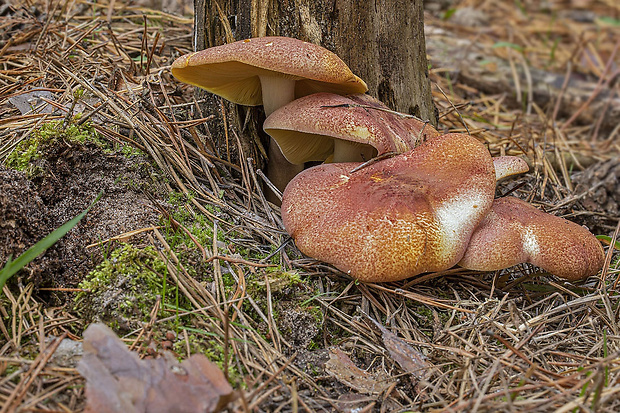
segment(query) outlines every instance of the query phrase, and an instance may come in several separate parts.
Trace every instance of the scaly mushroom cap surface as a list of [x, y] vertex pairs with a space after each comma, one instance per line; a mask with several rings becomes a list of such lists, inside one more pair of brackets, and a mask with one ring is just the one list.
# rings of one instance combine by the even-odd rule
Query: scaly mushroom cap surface
[[284, 37], [264, 37], [243, 40], [232, 43], [214, 47], [179, 57], [172, 65], [172, 73], [179, 80], [199, 87], [235, 103], [251, 106], [263, 105], [261, 84], [258, 76], [276, 76], [296, 81], [295, 86], [295, 98], [322, 91], [328, 91], [341, 94], [363, 93], [367, 91], [367, 87], [363, 80], [354, 75], [345, 63], [336, 55], [323, 47], [296, 39]]
[[282, 217], [286, 229], [304, 254], [332, 264], [363, 282], [381, 282], [403, 279], [422, 272], [443, 270], [452, 267], [461, 259], [471, 235], [491, 207], [495, 188], [495, 170], [491, 156], [485, 147], [474, 138], [463, 134], [447, 134], [428, 141], [408, 152], [370, 165], [351, 173], [358, 163], [343, 163], [325, 164], [306, 170], [293, 179], [284, 192], [282, 207]]
[[[278, 109], [267, 118], [264, 124], [264, 131], [274, 138], [287, 160], [295, 165], [311, 161], [324, 161], [334, 154], [334, 140], [342, 140], [357, 144], [359, 151], [365, 155], [366, 160], [377, 155], [390, 152], [403, 153], [413, 148], [424, 141], [440, 135], [431, 125], [415, 119], [403, 117], [393, 112], [384, 104], [368, 95], [359, 94], [343, 96], [331, 93], [317, 93], [296, 100]], [[361, 157], [354, 161], [362, 161]]]
[[467, 251], [458, 265], [472, 270], [491, 271], [507, 268], [520, 263], [531, 263], [557, 276], [570, 280], [578, 280], [597, 273], [603, 266], [604, 252], [600, 242], [585, 228], [565, 219], [544, 212], [525, 202], [513, 197], [495, 199], [490, 211], [472, 235]]

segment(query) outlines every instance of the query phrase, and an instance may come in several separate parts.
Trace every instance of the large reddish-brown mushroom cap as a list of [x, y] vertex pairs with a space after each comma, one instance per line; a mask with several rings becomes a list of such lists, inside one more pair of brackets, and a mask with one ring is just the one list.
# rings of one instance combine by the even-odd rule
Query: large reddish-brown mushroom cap
[[[310, 161], [324, 161], [333, 156], [333, 162], [363, 161], [362, 156], [366, 159], [388, 152], [403, 153], [413, 148], [424, 141], [440, 135], [431, 125], [411, 117], [405, 117], [391, 110], [384, 104], [368, 95], [363, 94], [343, 96], [331, 93], [317, 93], [296, 100], [278, 109], [267, 118], [264, 124], [264, 130], [274, 139], [289, 162], [296, 164], [301, 164]], [[338, 151], [339, 145], [345, 145], [342, 156]], [[336, 147], [337, 153], [333, 154]]]
[[494, 200], [491, 210], [473, 234], [466, 252], [458, 265], [470, 269], [484, 271], [492, 271], [507, 268], [520, 263], [530, 263], [540, 267], [557, 276], [571, 280], [578, 280], [597, 273], [603, 266], [604, 252], [599, 241], [585, 228], [565, 219], [546, 213], [525, 202], [513, 197], [507, 197]]
[[263, 104], [263, 94], [259, 77], [272, 77], [294, 81], [294, 99], [321, 91], [328, 91], [341, 94], [363, 93], [367, 91], [367, 87], [363, 80], [354, 75], [345, 63], [336, 55], [323, 47], [296, 39], [284, 37], [264, 37], [249, 39], [214, 47], [179, 57], [173, 64], [171, 69], [174, 76], [181, 81], [194, 85], [221, 96], [235, 103], [252, 106]]
[[359, 164], [325, 164], [306, 170], [293, 179], [284, 192], [282, 207], [282, 216], [285, 227], [303, 253], [329, 263], [363, 281], [390, 281], [402, 279], [422, 272], [443, 270], [452, 267], [461, 259], [471, 235], [492, 204], [495, 187], [495, 171], [492, 159], [485, 147], [474, 138], [461, 134], [447, 134], [423, 143], [414, 150], [351, 172]]

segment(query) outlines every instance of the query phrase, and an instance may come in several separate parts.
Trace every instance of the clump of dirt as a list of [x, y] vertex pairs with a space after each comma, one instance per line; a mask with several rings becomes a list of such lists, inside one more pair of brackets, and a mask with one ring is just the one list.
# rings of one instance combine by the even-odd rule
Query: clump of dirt
[[[0, 262], [4, 262], [9, 254], [16, 256], [46, 235], [83, 211], [93, 202], [99, 193], [104, 194], [84, 219], [52, 248], [28, 267], [32, 275], [31, 279], [37, 287], [75, 287], [98, 263], [107, 246], [86, 249], [88, 245], [134, 230], [158, 224], [158, 214], [144, 192], [162, 193], [161, 186], [156, 183], [159, 179], [145, 157], [138, 155], [126, 155], [119, 151], [106, 150], [94, 142], [79, 143], [56, 139], [46, 144], [39, 145], [37, 157], [31, 161], [35, 175], [30, 181], [20, 172], [2, 169], [2, 184], [0, 188], [0, 206], [10, 205], [10, 208], [2, 208], [4, 216], [0, 228], [0, 239], [12, 240], [0, 246]], [[139, 236], [131, 241], [140, 241]]]
[[[7, 169], [0, 163], [0, 263], [5, 263], [11, 255], [14, 259], [25, 250], [52, 231], [54, 226], [47, 207], [34, 187], [33, 183], [27, 179], [23, 172]], [[28, 268], [32, 278], [40, 281], [42, 274], [52, 271], [57, 272], [60, 265], [58, 260], [60, 253], [58, 244], [48, 250], [44, 256], [40, 257], [30, 264]]]
[[594, 234], [606, 234], [613, 230], [617, 224], [612, 217], [620, 217], [620, 160], [616, 158], [600, 163], [595, 164], [589, 167], [585, 170], [575, 175], [573, 179], [576, 184], [575, 191], [575, 195], [586, 194], [578, 201], [583, 208], [591, 213], [584, 216], [583, 222]]
[[317, 320], [306, 310], [295, 308], [287, 308], [283, 309], [278, 321], [278, 326], [285, 339], [292, 345], [295, 350], [308, 348], [307, 347], [317, 335], [319, 331]]

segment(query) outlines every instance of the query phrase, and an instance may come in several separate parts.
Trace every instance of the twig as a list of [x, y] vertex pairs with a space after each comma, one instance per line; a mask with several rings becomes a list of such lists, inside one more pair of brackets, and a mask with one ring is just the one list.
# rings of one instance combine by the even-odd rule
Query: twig
[[211, 262], [215, 260], [221, 260], [233, 263], [242, 264], [255, 267], [259, 267], [264, 268], [269, 267], [273, 267], [277, 266], [273, 264], [268, 264], [256, 263], [239, 258], [227, 256], [219, 255], [215, 255], [205, 260], [205, 264]]
[[456, 112], [460, 119], [468, 134], [471, 135], [467, 125], [464, 120], [460, 112], [453, 103], [448, 97], [443, 90], [439, 84], [435, 83], [434, 82], [435, 85], [439, 90], [442, 94], [446, 100], [451, 106], [454, 111]]
[[60, 344], [67, 336], [66, 332], [59, 337], [56, 338], [44, 351], [39, 354], [22, 379], [5, 402], [4, 405], [0, 411], [0, 413], [7, 413], [14, 410], [21, 401], [30, 387], [41, 372]]
[[382, 154], [375, 157], [361, 164], [349, 171], [351, 174], [356, 172], [362, 169], [374, 164], [383, 160], [391, 158], [395, 156], [400, 155], [396, 152], [389, 152]]
[[324, 105], [320, 108], [356, 108], [356, 107], [381, 111], [392, 114], [396, 115], [402, 118], [409, 118], [414, 119], [426, 124], [430, 122], [430, 120], [424, 120], [416, 116], [399, 112], [385, 108], [372, 106], [368, 105], [358, 104], [353, 104], [343, 103], [345, 104], [331, 105]]

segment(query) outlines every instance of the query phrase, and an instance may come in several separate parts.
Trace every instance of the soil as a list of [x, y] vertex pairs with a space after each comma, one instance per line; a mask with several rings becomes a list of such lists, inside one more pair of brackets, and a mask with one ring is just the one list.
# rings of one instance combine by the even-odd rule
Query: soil
[[[47, 145], [42, 148], [42, 156], [36, 162], [38, 174], [30, 180], [21, 172], [0, 167], [0, 239], [7, 241], [0, 243], [0, 262], [4, 262], [10, 254], [15, 257], [60, 226], [86, 209], [101, 191], [102, 197], [82, 221], [55, 245], [29, 265], [25, 273], [30, 280], [34, 281], [36, 287], [62, 288], [73, 288], [101, 261], [102, 253], [110, 246], [88, 247], [90, 245], [130, 231], [158, 224], [158, 215], [144, 191], [163, 193], [155, 183], [158, 175], [144, 157], [135, 155], [127, 156], [119, 152], [108, 153], [93, 143], [80, 144], [55, 141], [54, 145]], [[131, 242], [141, 242], [138, 235]]]
[[598, 163], [575, 175], [574, 180], [576, 184], [574, 194], [581, 197], [578, 202], [587, 213], [582, 215], [581, 223], [587, 226], [594, 234], [607, 234], [615, 228], [617, 222], [617, 218], [620, 217], [620, 159], [616, 158], [604, 162]]
[[294, 349], [301, 348], [307, 348], [311, 342], [317, 335], [319, 332], [317, 322], [311, 314], [307, 311], [295, 308], [289, 308], [283, 310], [279, 320], [279, 325], [280, 331], [288, 342], [292, 345]]
[[[33, 183], [27, 179], [24, 173], [6, 168], [0, 164], [0, 262], [6, 262], [9, 256], [15, 258], [29, 247], [53, 230], [54, 226], [47, 207], [39, 195]], [[27, 267], [33, 279], [41, 279], [41, 274], [49, 271], [57, 272], [59, 268], [60, 247], [62, 243], [58, 243]]]
[[[9, 282], [6, 304], [0, 306], [0, 406], [8, 395], [24, 394], [19, 410], [82, 411], [85, 404], [84, 381], [73, 368], [82, 351], [80, 339], [86, 325], [98, 318], [79, 311], [72, 290], [120, 243], [104, 243], [111, 237], [163, 223], [156, 201], [172, 213], [182, 209], [195, 223], [202, 245], [169, 242], [180, 263], [169, 272], [177, 277], [172, 285], [189, 287], [179, 297], [193, 302], [166, 307], [145, 321], [142, 313], [129, 320], [110, 320], [130, 346], [147, 359], [171, 352], [180, 359], [201, 351], [223, 365], [251, 411], [297, 411], [297, 400], [308, 411], [502, 410], [567, 411], [583, 406], [599, 411], [617, 411], [618, 327], [611, 312], [620, 306], [616, 286], [618, 255], [613, 255], [610, 272], [572, 285], [525, 264], [492, 274], [454, 269], [401, 282], [378, 285], [356, 283], [332, 267], [301, 256], [279, 229], [278, 215], [257, 196], [254, 168], [245, 169], [249, 157], [261, 168], [258, 142], [243, 147], [247, 134], [260, 110], [232, 108], [213, 96], [205, 101], [212, 111], [201, 111], [193, 90], [173, 80], [167, 68], [178, 54], [191, 51], [191, 19], [159, 13], [169, 7], [189, 7], [189, 0], [143, 0], [77, 4], [59, 14], [47, 10], [55, 4], [35, 0], [32, 7], [14, 8], [14, 2], [0, 0], [0, 60], [6, 61], [0, 73], [0, 95], [26, 101], [25, 110], [8, 98], [0, 102], [0, 157], [31, 130], [17, 120], [31, 104], [30, 86], [51, 89], [41, 97], [53, 101], [45, 110], [53, 117], [63, 117], [80, 86], [85, 94], [74, 111], [86, 113], [99, 104], [108, 104], [91, 117], [96, 126], [109, 131], [105, 142], [125, 138], [157, 153], [171, 183], [149, 157], [61, 139], [41, 148], [33, 176], [0, 166], [0, 263], [19, 254], [88, 207], [102, 191], [103, 196], [75, 228]], [[509, 86], [491, 97], [474, 88], [464, 74], [445, 78], [439, 57], [434, 57], [430, 77], [443, 92], [434, 94], [445, 131], [470, 127], [471, 134], [487, 143], [492, 154], [523, 155], [533, 163], [530, 173], [500, 181], [496, 196], [514, 195], [587, 227], [595, 234], [612, 235], [620, 215], [620, 165], [615, 138], [605, 132], [605, 122], [591, 146], [575, 143], [593, 135], [570, 125], [565, 131], [571, 145], [557, 141], [558, 154], [574, 153], [584, 170], [565, 159], [573, 190], [559, 167], [541, 168], [534, 150], [549, 140], [546, 118], [523, 114]], [[476, 16], [453, 0], [438, 0], [425, 5], [435, 16], [428, 23], [443, 29], [450, 41], [467, 39], [476, 55], [508, 61], [502, 42], [521, 43], [519, 27], [527, 28], [528, 45], [523, 53], [533, 69], [543, 67], [548, 57], [535, 54], [543, 47], [534, 25], [559, 38], [557, 62], [566, 62], [564, 37], [578, 44], [572, 29], [563, 33], [561, 24], [541, 25], [537, 19], [550, 13], [531, 11], [530, 17], [508, 12], [514, 2], [482, 3]], [[416, 385], [415, 374], [398, 364], [385, 339], [357, 317], [362, 309], [421, 354], [435, 371]], [[338, 379], [328, 365], [333, 348], [341, 349], [356, 367], [374, 377], [388, 377], [396, 383], [389, 393], [370, 396]], [[97, 299], [92, 291], [87, 307], [97, 316], [131, 298], [123, 278]], [[60, 14], [98, 16], [102, 24], [109, 9], [112, 23], [98, 27], [73, 18], [66, 26], [57, 26]], [[604, 64], [612, 48], [604, 39], [588, 38]], [[152, 243], [153, 230], [126, 239], [140, 249]], [[576, 73], [596, 85], [600, 76], [586, 72], [577, 55], [573, 63]], [[54, 337], [66, 337], [48, 364], [42, 349], [54, 343]], [[264, 264], [280, 266], [278, 270], [299, 272], [302, 282], [279, 276]], [[151, 51], [151, 71], [137, 64], [143, 47]], [[175, 207], [173, 188], [196, 201]], [[182, 159], [169, 150], [180, 142], [187, 143]], [[209, 253], [211, 244], [222, 259], [205, 259], [201, 246]], [[566, 69], [557, 65], [543, 68], [563, 78]], [[607, 33], [606, 28], [590, 26], [587, 34]], [[158, 10], [120, 8], [138, 3]], [[57, 59], [62, 38], [67, 58]], [[28, 296], [30, 281], [40, 290]], [[550, 2], [551, 7], [570, 7], [564, 2]], [[472, 17], [486, 24], [476, 29]], [[567, 121], [561, 110], [555, 122]], [[500, 13], [510, 18], [498, 25]], [[2, 127], [9, 118], [12, 131]], [[39, 68], [49, 69], [42, 79]]]

